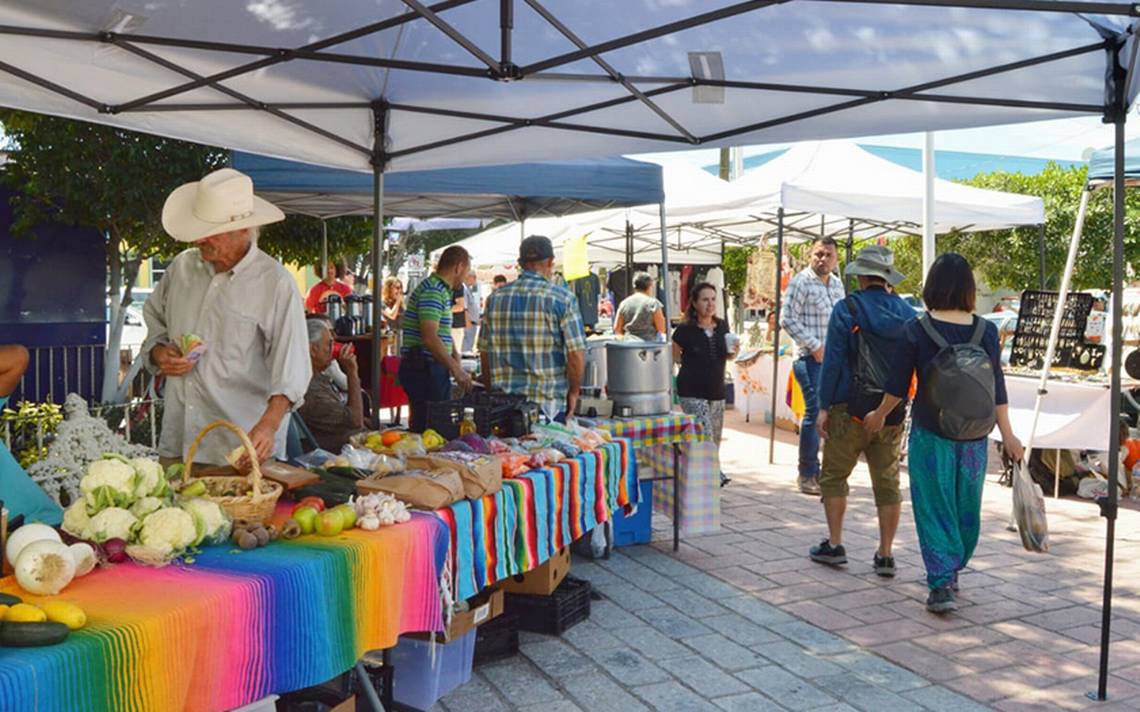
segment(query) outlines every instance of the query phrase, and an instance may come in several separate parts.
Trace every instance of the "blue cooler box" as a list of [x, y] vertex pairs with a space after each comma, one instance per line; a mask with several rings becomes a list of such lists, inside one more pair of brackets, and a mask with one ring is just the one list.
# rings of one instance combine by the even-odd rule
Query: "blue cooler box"
[[425, 711], [433, 707], [440, 698], [469, 681], [471, 677], [476, 635], [477, 630], [473, 629], [460, 638], [445, 644], [440, 640], [435, 643], [435, 656], [433, 661], [430, 641], [401, 637], [392, 652], [391, 659], [394, 670], [393, 697], [395, 701], [413, 709]]
[[627, 516], [620, 510], [614, 513], [612, 524], [613, 528], [613, 544], [614, 548], [650, 543], [652, 534], [652, 511], [653, 481], [641, 481], [639, 485], [640, 497], [636, 512]]

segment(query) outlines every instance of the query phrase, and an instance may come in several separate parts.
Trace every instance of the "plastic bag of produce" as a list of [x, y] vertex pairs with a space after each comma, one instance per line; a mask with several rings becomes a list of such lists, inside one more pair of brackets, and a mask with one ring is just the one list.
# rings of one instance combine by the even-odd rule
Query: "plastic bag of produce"
[[1047, 522], [1044, 497], [1040, 486], [1032, 481], [1025, 463], [1021, 462], [1016, 467], [1013, 483], [1013, 509], [1019, 532], [1024, 548], [1029, 551], [1040, 552], [1047, 552], [1049, 548]]

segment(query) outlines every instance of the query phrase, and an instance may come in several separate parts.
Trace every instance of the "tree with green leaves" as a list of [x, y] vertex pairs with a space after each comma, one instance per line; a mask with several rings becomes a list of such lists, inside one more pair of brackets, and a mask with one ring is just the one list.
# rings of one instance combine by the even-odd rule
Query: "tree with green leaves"
[[11, 200], [14, 214], [13, 234], [29, 235], [37, 225], [52, 222], [96, 229], [105, 239], [110, 320], [102, 394], [104, 402], [121, 402], [127, 389], [118, 382], [119, 349], [125, 315], [141, 262], [152, 257], [170, 257], [183, 246], [173, 241], [161, 227], [161, 210], [168, 193], [182, 183], [199, 179], [207, 172], [224, 166], [229, 156], [220, 149], [130, 132], [105, 126], [18, 111], [1, 110], [0, 123], [13, 149], [0, 179], [18, 194]]
[[[981, 174], [963, 183], [981, 188], [1037, 196], [1043, 198], [1046, 214], [1045, 239], [1046, 288], [1056, 290], [1063, 272], [1082, 191], [1086, 183], [1088, 169], [1084, 166], [1065, 168], [1051, 162], [1040, 174], [1030, 176], [1002, 171]], [[969, 260], [978, 279], [993, 289], [1025, 290], [1039, 288], [1039, 229], [1035, 225], [1009, 230], [938, 235], [937, 253], [959, 252]], [[1113, 210], [1111, 188], [1095, 191], [1090, 200], [1073, 277], [1073, 289], [1109, 288], [1112, 283]], [[921, 292], [921, 238], [906, 235], [892, 240], [897, 266], [908, 278], [898, 289], [902, 292]], [[1126, 199], [1125, 232], [1125, 258], [1127, 264], [1136, 264], [1140, 256], [1140, 193], [1129, 190]]]

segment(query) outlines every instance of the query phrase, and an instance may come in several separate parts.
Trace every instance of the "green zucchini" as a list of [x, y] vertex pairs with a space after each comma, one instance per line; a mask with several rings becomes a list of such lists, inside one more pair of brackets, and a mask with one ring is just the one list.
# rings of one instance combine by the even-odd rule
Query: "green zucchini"
[[71, 632], [65, 624], [54, 622], [1, 622], [0, 627], [0, 647], [37, 647], [57, 644], [64, 641]]
[[15, 605], [22, 602], [22, 599], [18, 596], [0, 592], [0, 605]]

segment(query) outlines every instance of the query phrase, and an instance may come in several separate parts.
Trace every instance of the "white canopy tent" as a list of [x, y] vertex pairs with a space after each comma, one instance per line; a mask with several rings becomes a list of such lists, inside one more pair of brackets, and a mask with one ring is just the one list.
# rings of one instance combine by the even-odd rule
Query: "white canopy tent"
[[[688, 223], [694, 218], [713, 215], [724, 219], [734, 209], [743, 210], [751, 199], [736, 191], [733, 186], [695, 165], [677, 161], [652, 161], [662, 166], [662, 185], [664, 192], [665, 231], [661, 227], [662, 206], [656, 204], [594, 211], [562, 216], [516, 221], [488, 229], [458, 243], [468, 250], [477, 265], [509, 264], [516, 261], [519, 241], [527, 234], [541, 234], [551, 238], [560, 259], [562, 245], [566, 240], [583, 235], [588, 235], [587, 257], [591, 263], [612, 264], [630, 262], [660, 264], [663, 258], [662, 241], [666, 241], [670, 258], [688, 264], [720, 264], [722, 257], [720, 243], [695, 244], [706, 234], [702, 231], [694, 232]], [[434, 262], [442, 250], [436, 250], [431, 257]]]
[[[383, 171], [659, 151], [679, 147], [783, 142], [1014, 123], [1086, 114], [1102, 116], [1117, 128], [1113, 326], [1118, 331], [1123, 277], [1123, 125], [1135, 95], [1136, 20], [1140, 10], [1131, 0], [723, 0], [630, 3], [604, 0], [443, 0], [428, 6], [419, 0], [361, 0], [236, 3], [229, 0], [164, 0], [126, 4], [118, 0], [0, 0], [0, 105], [97, 122], [272, 156], [374, 172], [374, 215], [383, 216]], [[1106, 696], [1112, 577], [1107, 575], [1098, 698]], [[1110, 363], [1114, 389], [1120, 389], [1121, 339], [1115, 333]], [[378, 219], [373, 273], [381, 273], [382, 236]], [[1116, 489], [1110, 486], [1109, 532], [1114, 521]], [[1120, 415], [1114, 399], [1109, 423]], [[1110, 483], [1119, 465], [1111, 458]]]

